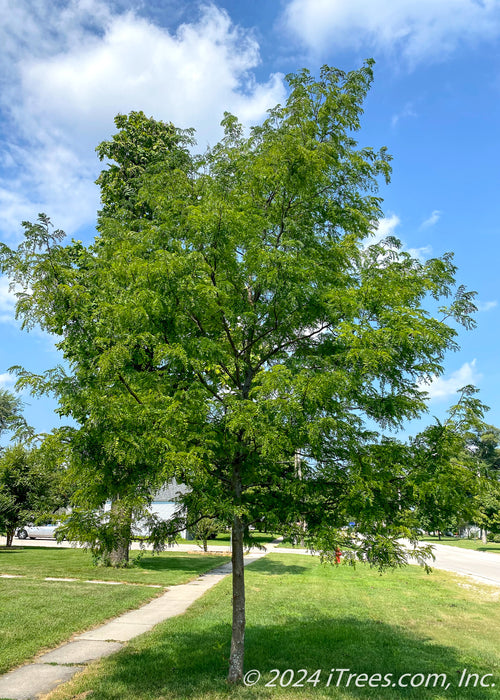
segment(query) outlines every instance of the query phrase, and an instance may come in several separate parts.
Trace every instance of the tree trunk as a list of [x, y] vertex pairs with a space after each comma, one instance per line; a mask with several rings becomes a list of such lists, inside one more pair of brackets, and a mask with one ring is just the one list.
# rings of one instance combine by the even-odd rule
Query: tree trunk
[[114, 567], [122, 567], [127, 565], [129, 561], [129, 552], [131, 537], [132, 512], [130, 507], [124, 505], [118, 497], [112, 504], [111, 509], [111, 518], [114, 524], [115, 532], [115, 536], [113, 546], [108, 555], [110, 565]]
[[13, 542], [13, 540], [15, 533], [15, 529], [13, 530], [7, 530], [6, 537], [6, 545], [7, 547], [11, 547]]
[[[302, 478], [302, 469], [301, 465], [300, 454], [295, 450], [294, 459], [294, 463], [296, 476], [300, 481]], [[305, 530], [305, 523], [299, 520], [298, 525], [303, 534]], [[305, 547], [304, 535], [302, 534], [299, 541], [300, 546], [303, 548]]]
[[481, 528], [481, 540], [483, 544], [487, 544], [487, 531], [485, 528]]
[[244, 527], [240, 517], [235, 515], [233, 519], [232, 540], [232, 573], [233, 607], [232, 632], [231, 647], [228, 679], [229, 683], [239, 683], [243, 677], [245, 625], [245, 595], [244, 572], [244, 556], [243, 541]]
[[111, 566], [116, 567], [123, 567], [127, 565], [129, 561], [129, 549], [130, 541], [121, 538], [119, 543], [110, 551], [109, 556], [109, 561]]

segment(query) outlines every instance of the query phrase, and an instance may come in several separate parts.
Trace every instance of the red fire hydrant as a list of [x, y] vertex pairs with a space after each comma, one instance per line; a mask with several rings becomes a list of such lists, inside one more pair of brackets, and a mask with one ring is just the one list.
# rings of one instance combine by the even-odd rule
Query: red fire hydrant
[[341, 559], [342, 554], [341, 550], [337, 547], [335, 550], [335, 559], [337, 564], [339, 564]]

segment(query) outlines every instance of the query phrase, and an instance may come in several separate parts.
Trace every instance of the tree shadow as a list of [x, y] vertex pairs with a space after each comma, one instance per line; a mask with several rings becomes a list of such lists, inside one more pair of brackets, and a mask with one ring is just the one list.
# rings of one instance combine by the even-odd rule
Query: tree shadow
[[[98, 693], [99, 700], [148, 699], [174, 700], [206, 697], [213, 698], [274, 698], [284, 693], [299, 700], [308, 698], [349, 697], [370, 700], [399, 700], [405, 698], [490, 700], [494, 695], [493, 688], [469, 687], [457, 687], [465, 665], [453, 648], [438, 644], [402, 628], [375, 621], [363, 621], [349, 617], [334, 619], [326, 615], [308, 619], [288, 619], [279, 624], [257, 625], [247, 624], [245, 670], [258, 669], [263, 677], [254, 687], [229, 687], [225, 681], [229, 651], [230, 625], [193, 617], [188, 624], [165, 623], [150, 635], [137, 640], [126, 649], [104, 662]], [[300, 680], [299, 668], [307, 671], [307, 678], [320, 668], [319, 681], [315, 687], [305, 681], [302, 686], [282, 690], [277, 682], [273, 688], [264, 685], [273, 679], [272, 669], [294, 669], [294, 682]], [[354, 678], [346, 688], [346, 678], [336, 686], [339, 674], [334, 672], [327, 688], [328, 678], [333, 669], [343, 669], [370, 677], [380, 673], [381, 680], [372, 681], [381, 685], [386, 674], [392, 674], [386, 687], [356, 687]], [[430, 674], [446, 674], [447, 689], [441, 687], [441, 679], [429, 681], [429, 687], [410, 687], [410, 676], [415, 676], [418, 684]], [[484, 665], [479, 668], [468, 669], [468, 673], [477, 673], [481, 677], [493, 671]], [[411, 674], [402, 681], [409, 687], [397, 687], [397, 681], [404, 674]], [[95, 680], [90, 676], [83, 688], [93, 688]], [[199, 626], [193, 631], [193, 622]]]
[[174, 570], [183, 571], [198, 571], [202, 572], [206, 570], [206, 565], [207, 559], [213, 563], [213, 569], [230, 561], [230, 557], [221, 555], [211, 554], [201, 556], [197, 553], [180, 553], [176, 552], [171, 554], [167, 557], [157, 556], [149, 555], [151, 556], [132, 557], [133, 563], [133, 569], [135, 568], [153, 572], [170, 572]]
[[297, 575], [302, 574], [309, 569], [307, 567], [294, 564], [286, 564], [274, 559], [266, 557], [258, 560], [250, 565], [254, 572], [264, 575], [274, 576]]

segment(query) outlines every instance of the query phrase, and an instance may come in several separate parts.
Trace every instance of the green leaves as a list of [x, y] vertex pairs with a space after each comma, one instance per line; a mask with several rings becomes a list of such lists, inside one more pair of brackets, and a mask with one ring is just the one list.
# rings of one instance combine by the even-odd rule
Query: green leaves
[[[472, 328], [473, 294], [460, 287], [455, 291], [455, 268], [451, 254], [424, 262], [414, 259], [395, 238], [370, 245], [370, 237], [382, 215], [379, 179], [389, 180], [391, 159], [386, 150], [361, 147], [354, 138], [372, 79], [372, 60], [359, 70], [347, 72], [324, 66], [317, 81], [305, 70], [288, 77], [291, 92], [285, 104], [276, 106], [263, 123], [245, 132], [235, 115], [224, 113], [224, 138], [202, 156], [191, 155], [192, 134], [134, 112], [116, 117], [117, 133], [97, 148], [99, 158], [112, 160], [99, 176], [102, 200], [96, 240], [86, 248], [76, 241], [64, 247], [46, 217], [26, 228], [26, 240], [15, 252], [3, 247], [1, 265], [24, 290], [17, 307], [25, 323], [37, 323], [62, 337], [59, 346], [70, 369], [38, 377], [23, 375], [36, 391], [51, 390], [58, 394], [61, 410], [80, 424], [72, 436], [74, 473], [84, 482], [79, 491], [82, 502], [94, 507], [110, 497], [147, 499], [157, 485], [175, 476], [192, 487], [184, 499], [202, 517], [243, 518], [243, 525], [268, 517], [281, 529], [305, 522], [312, 537], [325, 538], [330, 525], [338, 532], [352, 519], [373, 545], [364, 553], [384, 566], [402, 559], [394, 539], [414, 522], [415, 493], [431, 475], [426, 459], [421, 463], [422, 482], [410, 484], [403, 460], [415, 455], [395, 441], [383, 441], [374, 429], [397, 427], [426, 410], [422, 381], [442, 371], [445, 352], [456, 347], [456, 323]], [[438, 313], [433, 310], [450, 297], [454, 299]]]
[[5, 431], [18, 429], [26, 426], [25, 419], [21, 416], [22, 403], [19, 397], [17, 397], [7, 390], [0, 388], [0, 435]]

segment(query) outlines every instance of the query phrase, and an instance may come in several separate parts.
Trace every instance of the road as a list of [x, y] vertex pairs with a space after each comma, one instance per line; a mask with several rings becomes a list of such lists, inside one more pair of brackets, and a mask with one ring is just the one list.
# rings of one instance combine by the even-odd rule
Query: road
[[432, 567], [470, 576], [484, 583], [500, 586], [500, 554], [474, 551], [454, 546], [432, 543], [435, 560], [431, 565]]

